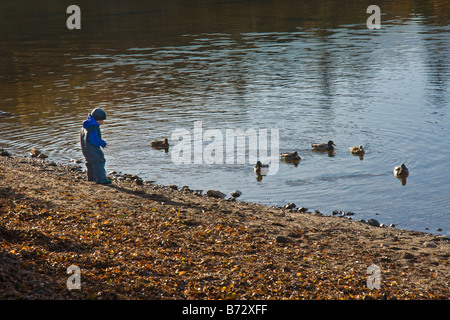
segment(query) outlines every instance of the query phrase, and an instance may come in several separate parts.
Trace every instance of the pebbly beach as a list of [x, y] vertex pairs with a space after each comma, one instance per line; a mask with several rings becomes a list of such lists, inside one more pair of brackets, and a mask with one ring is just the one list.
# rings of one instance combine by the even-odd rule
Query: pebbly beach
[[[82, 165], [57, 163], [48, 160], [2, 152], [0, 159], [0, 281], [0, 298], [5, 299], [292, 299], [449, 299], [450, 240], [444, 236], [383, 226], [352, 220], [350, 212], [329, 216], [290, 204], [283, 207], [271, 207], [237, 200], [238, 192], [233, 196], [211, 190], [194, 190], [184, 187], [158, 185], [133, 175], [111, 173], [112, 184], [104, 185], [88, 182]], [[80, 289], [69, 289], [67, 269], [71, 266], [77, 266], [81, 276]], [[379, 271], [374, 283], [374, 269]]]

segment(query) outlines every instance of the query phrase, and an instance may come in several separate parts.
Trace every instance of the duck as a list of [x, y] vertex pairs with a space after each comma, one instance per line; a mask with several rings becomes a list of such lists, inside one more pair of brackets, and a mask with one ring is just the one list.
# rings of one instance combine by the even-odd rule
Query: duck
[[289, 153], [281, 153], [281, 156], [282, 160], [289, 161], [300, 161], [301, 159], [301, 158], [298, 154], [296, 150], [295, 152]]
[[151, 146], [155, 148], [159, 148], [168, 149], [169, 145], [168, 140], [166, 137], [164, 140], [157, 140], [151, 141]]
[[364, 155], [365, 151], [362, 145], [361, 145], [358, 147], [354, 146], [349, 148], [350, 149], [350, 153], [356, 155]]
[[329, 140], [328, 143], [315, 143], [311, 144], [312, 149], [315, 151], [332, 151], [334, 150], [334, 146], [336, 146], [332, 140]]
[[394, 175], [399, 178], [405, 178], [409, 176], [409, 170], [404, 163], [400, 166], [396, 166], [393, 171]]
[[32, 158], [36, 158], [44, 160], [44, 159], [48, 158], [48, 156], [40, 151], [39, 149], [33, 147], [30, 151], [30, 155]]
[[263, 164], [259, 161], [257, 161], [256, 165], [254, 167], [254, 172], [259, 176], [266, 175], [268, 171], [269, 167], [269, 165], [267, 164]]
[[349, 148], [352, 155], [358, 155], [361, 160], [363, 160], [365, 152], [365, 151], [362, 145], [358, 146], [360, 147], [356, 147], [354, 146]]

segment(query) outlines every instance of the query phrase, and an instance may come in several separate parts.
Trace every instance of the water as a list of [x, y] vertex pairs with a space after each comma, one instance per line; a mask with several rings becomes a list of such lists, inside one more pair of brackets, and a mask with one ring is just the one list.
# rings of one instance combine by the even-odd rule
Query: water
[[[67, 4], [51, 0], [26, 5], [6, 0], [0, 4], [0, 108], [10, 115], [0, 115], [0, 145], [17, 154], [26, 154], [31, 147], [38, 147], [60, 162], [81, 157], [78, 137], [80, 125], [94, 107], [103, 107], [109, 115], [101, 133], [110, 146], [106, 149], [107, 169], [136, 174], [160, 184], [187, 185], [194, 189], [242, 190], [241, 200], [273, 205], [283, 205], [290, 202], [329, 214], [334, 210], [355, 211], [354, 219], [374, 219], [406, 229], [432, 232], [450, 236], [450, 179], [447, 168], [450, 158], [449, 74], [450, 48], [448, 19], [450, 10], [448, 2], [396, 2], [396, 6], [381, 0], [382, 30], [368, 30], [366, 8], [357, 1], [347, 1], [340, 5], [330, 1], [271, 1], [255, 4], [240, 2], [201, 1], [194, 5], [176, 1], [146, 4], [136, 2], [78, 2], [82, 12], [82, 30], [68, 31], [65, 26]], [[170, 152], [151, 149], [150, 140], [168, 138], [177, 129], [186, 129], [193, 135], [195, 121], [202, 121], [203, 129], [219, 129], [225, 137], [225, 129], [279, 129], [281, 152], [298, 151], [303, 160], [296, 166], [281, 162], [277, 174], [264, 177], [258, 182], [252, 164], [173, 164]], [[330, 138], [337, 144], [334, 156], [312, 152], [309, 145], [313, 142], [327, 142]], [[411, 171], [405, 186], [393, 176], [392, 169], [404, 162]], [[362, 144], [366, 150], [364, 160], [350, 154], [348, 147]], [[173, 147], [178, 141], [169, 141]]]

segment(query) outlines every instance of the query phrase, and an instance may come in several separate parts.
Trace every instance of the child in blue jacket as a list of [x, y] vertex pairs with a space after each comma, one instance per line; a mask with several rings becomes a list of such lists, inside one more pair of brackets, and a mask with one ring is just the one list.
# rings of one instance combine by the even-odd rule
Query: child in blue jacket
[[81, 148], [86, 161], [88, 181], [94, 181], [100, 184], [109, 184], [112, 182], [107, 179], [105, 169], [105, 159], [104, 154], [101, 148], [106, 148], [107, 144], [101, 137], [100, 124], [101, 126], [106, 118], [106, 112], [99, 108], [95, 108], [89, 115], [87, 120], [83, 121], [83, 126], [81, 132]]

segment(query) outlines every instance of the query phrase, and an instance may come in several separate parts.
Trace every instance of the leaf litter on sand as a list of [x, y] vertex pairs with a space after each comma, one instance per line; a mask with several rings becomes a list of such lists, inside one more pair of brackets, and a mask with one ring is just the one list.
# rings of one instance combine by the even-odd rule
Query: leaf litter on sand
[[[339, 299], [448, 299], [449, 249], [448, 239], [427, 234], [394, 229], [370, 227], [347, 219], [300, 213], [285, 212], [281, 209], [235, 201], [217, 200], [156, 185], [119, 182], [110, 187], [95, 185], [79, 179], [78, 173], [60, 166], [44, 171], [38, 170], [42, 164], [31, 162], [24, 164], [14, 159], [0, 159], [0, 267], [0, 275], [6, 285], [0, 292], [1, 298], [50, 299]], [[73, 264], [81, 268], [82, 290], [67, 290], [67, 267]], [[374, 263], [381, 268], [381, 288], [373, 291], [367, 287], [367, 268]], [[278, 235], [290, 240], [283, 242], [277, 241]], [[422, 246], [425, 241], [436, 246]], [[62, 173], [66, 179], [58, 179]]]

